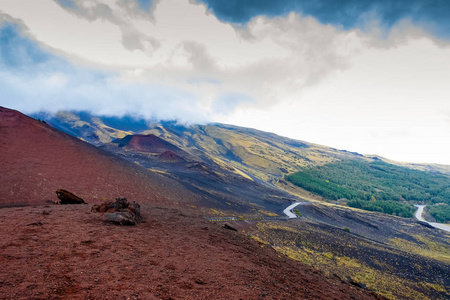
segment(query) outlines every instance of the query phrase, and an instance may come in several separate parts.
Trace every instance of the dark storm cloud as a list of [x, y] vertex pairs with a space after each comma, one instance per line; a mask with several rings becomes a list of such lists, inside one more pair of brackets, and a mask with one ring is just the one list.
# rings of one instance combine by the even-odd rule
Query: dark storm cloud
[[224, 21], [236, 23], [247, 23], [252, 17], [263, 15], [268, 17], [283, 16], [293, 11], [314, 17], [323, 23], [330, 24], [348, 29], [363, 26], [367, 19], [376, 18], [381, 21], [381, 25], [388, 29], [403, 19], [409, 19], [425, 28], [432, 33], [441, 37], [450, 38], [450, 1], [446, 0], [375, 0], [371, 1], [357, 0], [311, 0], [307, 1], [289, 0], [226, 0], [197, 0], [206, 4], [218, 18]]

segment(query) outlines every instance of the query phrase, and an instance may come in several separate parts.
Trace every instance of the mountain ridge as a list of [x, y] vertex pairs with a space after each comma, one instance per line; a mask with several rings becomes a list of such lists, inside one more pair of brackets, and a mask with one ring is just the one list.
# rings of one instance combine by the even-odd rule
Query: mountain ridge
[[[174, 121], [148, 122], [144, 125], [145, 121], [142, 119], [134, 119], [130, 117], [125, 117], [122, 118], [114, 117], [114, 124], [118, 127], [125, 129], [129, 126], [140, 129], [132, 132], [114, 129], [114, 134], [111, 135], [112, 138], [105, 142], [110, 142], [119, 131], [123, 138], [126, 134], [153, 134], [173, 142], [180, 147], [189, 147], [194, 148], [192, 140], [190, 141], [180, 139], [181, 133], [197, 134], [207, 136], [212, 132], [214, 127], [245, 134], [249, 134], [266, 140], [269, 138], [276, 142], [268, 145], [277, 148], [277, 142], [294, 148], [311, 148], [315, 155], [303, 157], [297, 153], [302, 163], [306, 164], [311, 160], [321, 164], [321, 157], [325, 161], [335, 158], [349, 158], [373, 160], [381, 160], [388, 163], [409, 168], [446, 174], [450, 174], [450, 166], [441, 164], [430, 164], [399, 162], [373, 154], [362, 154], [346, 150], [341, 150], [331, 147], [299, 140], [284, 137], [272, 132], [267, 132], [256, 129], [221, 123], [211, 123], [204, 125], [191, 125], [187, 126], [178, 124]], [[63, 131], [69, 132], [72, 127], [78, 128], [81, 126], [74, 126], [76, 122], [69, 123], [64, 121], [68, 115], [73, 118], [77, 116], [78, 112], [61, 112], [53, 116], [45, 113], [32, 114], [33, 117], [45, 119], [55, 123], [56, 127]], [[97, 116], [91, 115], [86, 112], [82, 112], [84, 121], [79, 121], [90, 124], [92, 132], [99, 134], [94, 134], [100, 136], [105, 135], [105, 128], [112, 128], [102, 123], [102, 120], [108, 119], [108, 117]], [[96, 145], [104, 143], [96, 139], [89, 140], [89, 134], [78, 133], [74, 135]], [[223, 142], [220, 138], [214, 137], [213, 142], [216, 143], [215, 150], [224, 146]], [[224, 149], [232, 152], [228, 155], [235, 155], [231, 149]], [[123, 118], [127, 120], [124, 124], [120, 124]], [[235, 156], [231, 159], [239, 160], [239, 156]], [[95, 124], [87, 120], [96, 120]]]
[[[243, 234], [229, 230], [198, 215], [201, 206], [213, 200], [187, 187], [191, 184], [144, 168], [66, 134], [16, 111], [0, 107], [0, 161], [2, 168], [0, 175], [0, 237], [0, 263], [0, 297], [12, 299], [23, 298], [127, 298], [160, 299], [213, 297], [217, 299], [243, 298], [254, 299], [263, 297], [282, 298], [299, 298], [380, 299], [381, 297], [336, 278], [328, 276], [301, 263], [293, 261]], [[90, 204], [111, 200], [120, 195], [140, 203], [144, 222], [134, 227], [114, 226], [92, 211], [89, 205], [51, 205], [51, 198], [56, 199], [55, 189], [64, 187], [82, 197]], [[95, 192], [102, 198], [91, 198]]]
[[[288, 257], [311, 265], [342, 283], [350, 283], [390, 298], [411, 299], [415, 298], [444, 299], [448, 298], [449, 270], [448, 235], [409, 219], [361, 210], [314, 197], [282, 183], [287, 170], [281, 170], [293, 162], [316, 167], [327, 166], [343, 157], [356, 157], [361, 162], [371, 161], [359, 155], [297, 142], [284, 148], [285, 139], [272, 134], [264, 143], [264, 133], [247, 134], [246, 130], [202, 125], [189, 128], [172, 123], [154, 124], [142, 134], [156, 134], [168, 143], [189, 153], [189, 159], [177, 161], [160, 159], [163, 153], [156, 153], [152, 147], [136, 149], [119, 146], [112, 134], [107, 137], [108, 142], [94, 146], [50, 128], [51, 120], [45, 119], [46, 124], [23, 116], [32, 129], [16, 126], [5, 130], [0, 125], [1, 141], [13, 141], [1, 144], [2, 161], [14, 163], [8, 176], [16, 180], [0, 187], [0, 194], [5, 195], [12, 189], [17, 189], [21, 181], [30, 191], [49, 182], [61, 183], [60, 178], [45, 176], [45, 180], [36, 176], [39, 169], [54, 166], [50, 171], [67, 171], [59, 176], [80, 189], [107, 195], [108, 200], [116, 193], [130, 189], [137, 193], [129, 200], [142, 200], [142, 214], [148, 218], [131, 233], [130, 238], [146, 244], [146, 239], [138, 236], [150, 233], [154, 239], [169, 249], [155, 248], [159, 257], [164, 256], [163, 263], [157, 266], [153, 260], [150, 265], [161, 274], [170, 274], [171, 285], [162, 277], [154, 277], [158, 285], [149, 284], [147, 289], [138, 284], [141, 297], [150, 291], [166, 297], [180, 295], [171, 293], [169, 286], [183, 292], [187, 287], [195, 295], [208, 295], [208, 288], [218, 289], [215, 283], [199, 277], [200, 269], [196, 268], [193, 277], [182, 272], [184, 264], [166, 253], [177, 253], [182, 257], [192, 257], [192, 252], [183, 246], [197, 249], [194, 263], [201, 266], [218, 264], [222, 270], [225, 295], [242, 295], [245, 299], [254, 294], [245, 288], [231, 292], [228, 277], [241, 282], [245, 277], [257, 284], [257, 290], [262, 292], [265, 274], [279, 274], [277, 270], [288, 270], [277, 259]], [[61, 242], [55, 239], [54, 228], [64, 228], [63, 252], [82, 256], [89, 265], [99, 261], [86, 259], [91, 251], [97, 252], [99, 248], [110, 254], [111, 241], [94, 235], [120, 237], [115, 233], [128, 231], [113, 227], [101, 229], [105, 225], [82, 206], [71, 208], [35, 203], [35, 207], [3, 208], [5, 225], [18, 224], [18, 237], [32, 244], [41, 237], [61, 247]], [[7, 277], [17, 267], [14, 263], [26, 259], [33, 265], [49, 265], [53, 276], [62, 276], [46, 257], [33, 252], [33, 257], [45, 259], [36, 261], [25, 253], [19, 259], [8, 261], [5, 273], [0, 273], [9, 284], [18, 284]], [[251, 264], [257, 263], [258, 251], [243, 258], [241, 246], [249, 238], [253, 253], [257, 249], [267, 249], [270, 253], [270, 268], [253, 268]], [[76, 267], [63, 270], [73, 279], [73, 291], [84, 293], [88, 282], [76, 272], [87, 267], [76, 262]], [[135, 257], [153, 257], [152, 247], [132, 247], [131, 240], [125, 245], [117, 245], [121, 253]], [[5, 259], [24, 249], [14, 235], [2, 241], [1, 249], [7, 249]], [[295, 208], [297, 217], [289, 220], [283, 216], [283, 210], [294, 201], [302, 203]], [[240, 242], [228, 240], [224, 223], [238, 231]], [[60, 168], [66, 160], [83, 169], [73, 172], [78, 175], [67, 177], [69, 169]], [[103, 127], [99, 121], [90, 122], [85, 114], [77, 124], [91, 128]], [[131, 189], [132, 185], [117, 185], [111, 175], [120, 178], [119, 183], [126, 179], [138, 186], [144, 184], [143, 191]], [[131, 281], [113, 276], [111, 280], [121, 279], [120, 296], [130, 291]], [[323, 294], [301, 294], [305, 297], [322, 299], [331, 297]], [[275, 290], [268, 291], [275, 298], [283, 298], [279, 292], [280, 285], [276, 284]], [[209, 257], [199, 244], [214, 252], [220, 251], [221, 255]], [[290, 296], [305, 292], [291, 285]], [[94, 284], [90, 288], [97, 293], [109, 293]], [[131, 259], [130, 269], [141, 265], [139, 260]], [[231, 251], [230, 257], [224, 257], [219, 246]], [[137, 267], [139, 276], [154, 272]], [[223, 263], [239, 273], [227, 273]], [[110, 165], [113, 171], [105, 172], [102, 165]], [[278, 185], [285, 185], [292, 193], [284, 192]], [[23, 180], [34, 174], [38, 181]], [[79, 236], [85, 237], [77, 243], [70, 240]], [[77, 232], [76, 227], [87, 228], [85, 233]], [[116, 271], [132, 279], [136, 275]], [[33, 248], [48, 253], [52, 248]], [[246, 268], [251, 268], [254, 275], [248, 277]], [[55, 197], [53, 188], [49, 188], [48, 195]], [[88, 139], [93, 131], [83, 131]], [[148, 192], [160, 196], [154, 200]], [[65, 280], [58, 280], [59, 287], [64, 285]], [[56, 256], [64, 262], [68, 257]], [[205, 235], [204, 230], [211, 231], [212, 235]], [[63, 227], [61, 222], [68, 223], [70, 227]], [[165, 241], [165, 236], [177, 243]], [[197, 287], [196, 282], [208, 283]], [[102, 159], [100, 153], [111, 160]], [[108, 274], [103, 267], [102, 276]], [[53, 133], [58, 138], [49, 138]], [[341, 294], [338, 299], [348, 297]], [[2, 236], [9, 230], [7, 226]], [[253, 280], [262, 276], [263, 280]], [[104, 276], [100, 280], [109, 281]]]

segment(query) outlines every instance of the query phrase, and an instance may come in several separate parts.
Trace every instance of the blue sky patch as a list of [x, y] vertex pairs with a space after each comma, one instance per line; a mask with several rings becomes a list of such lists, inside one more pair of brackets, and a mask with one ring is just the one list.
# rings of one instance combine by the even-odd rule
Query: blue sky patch
[[141, 9], [147, 12], [149, 12], [151, 7], [152, 7], [153, 3], [153, 0], [136, 0], [136, 1]]
[[41, 64], [46, 62], [50, 59], [50, 55], [45, 52], [35, 43], [26, 38], [22, 37], [19, 33], [19, 29], [17, 25], [5, 22], [5, 23], [0, 24], [0, 64], [8, 68], [19, 68], [23, 66], [27, 66]]
[[72, 0], [57, 0], [57, 1], [60, 5], [64, 7], [73, 9], [77, 7], [77, 4]]

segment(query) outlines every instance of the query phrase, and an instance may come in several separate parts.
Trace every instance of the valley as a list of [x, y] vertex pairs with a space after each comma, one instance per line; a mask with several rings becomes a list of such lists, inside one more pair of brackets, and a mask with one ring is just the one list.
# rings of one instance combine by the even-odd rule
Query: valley
[[148, 300], [450, 300], [450, 0], [380, 0], [376, 1], [290, 0], [277, 1], [237, 0], [0, 0], [0, 300]]
[[[401, 164], [384, 159], [294, 140], [257, 130], [221, 124], [184, 126], [173, 122], [146, 122], [140, 119], [94, 116], [85, 112], [63, 112], [53, 115], [41, 113], [31, 118], [2, 107], [0, 130], [3, 171], [0, 175], [2, 237], [7, 235], [9, 226], [18, 226], [20, 234], [8, 237], [1, 246], [6, 251], [1, 261], [8, 264], [0, 279], [4, 287], [18, 285], [21, 280], [33, 285], [37, 279], [19, 272], [16, 279], [7, 279], [9, 273], [23, 261], [47, 267], [45, 274], [56, 274], [57, 268], [43, 253], [54, 253], [50, 243], [61, 245], [66, 272], [74, 284], [65, 288], [62, 275], [52, 275], [61, 297], [71, 293], [99, 295], [108, 291], [108, 287], [100, 287], [91, 281], [115, 282], [114, 294], [125, 296], [135, 290], [139, 298], [179, 298], [182, 290], [187, 295], [210, 295], [214, 289], [223, 289], [222, 300], [236, 294], [248, 299], [277, 298], [348, 299], [352, 295], [357, 299], [447, 299], [450, 295], [450, 234], [415, 220], [413, 202], [424, 201], [437, 208], [447, 206], [450, 168], [446, 166]], [[146, 222], [132, 229], [126, 243], [113, 247], [104, 235], [111, 235], [117, 240], [128, 230], [124, 227], [106, 226], [103, 220], [92, 218], [88, 208], [54, 206], [55, 189], [66, 188], [92, 204], [122, 196], [141, 203]], [[128, 258], [122, 267], [110, 266], [114, 272], [93, 276], [79, 275], [83, 268], [90, 268], [71, 259], [72, 255], [88, 259], [90, 265], [98, 266], [115, 251]], [[45, 286], [19, 285], [29, 295], [48, 295], [52, 290]], [[147, 271], [151, 272], [150, 295], [141, 282]], [[207, 274], [202, 269], [214, 272], [210, 265], [221, 266], [224, 276]], [[33, 248], [45, 233], [52, 242]], [[340, 286], [341, 295], [333, 287], [331, 294], [319, 294], [333, 285]], [[146, 257], [145, 267], [140, 266], [137, 257]], [[231, 288], [232, 282], [243, 281], [242, 286]], [[11, 288], [10, 298], [20, 290]], [[136, 268], [135, 276], [125, 269]], [[134, 238], [143, 244], [132, 246]], [[286, 274], [299, 274], [288, 280]], [[191, 265], [181, 260], [194, 259]], [[224, 229], [225, 224], [238, 231]], [[287, 283], [289, 293], [281, 287]], [[51, 211], [50, 215], [43, 215], [42, 211]], [[61, 221], [72, 225], [65, 228]], [[316, 277], [307, 279], [305, 273]]]

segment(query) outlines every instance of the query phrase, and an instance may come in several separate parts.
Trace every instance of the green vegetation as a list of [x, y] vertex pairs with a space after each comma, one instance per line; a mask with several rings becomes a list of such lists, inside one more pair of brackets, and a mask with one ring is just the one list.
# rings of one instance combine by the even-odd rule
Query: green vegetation
[[400, 238], [393, 238], [389, 239], [390, 243], [391, 244], [405, 251], [414, 253], [419, 255], [437, 260], [450, 265], [450, 247], [446, 244], [441, 241], [421, 235], [411, 234], [414, 239], [408, 240]]
[[347, 204], [351, 207], [358, 208], [370, 211], [376, 211], [385, 213], [402, 217], [412, 217], [415, 209], [410, 205], [396, 202], [392, 201], [386, 201], [370, 202], [362, 200], [350, 200]]
[[298, 217], [301, 217], [302, 216], [298, 209], [295, 209], [294, 212]]
[[433, 206], [431, 206], [428, 210], [429, 213], [435, 218], [437, 222], [445, 223], [450, 221], [450, 205], [443, 203], [441, 204], [437, 204]]
[[344, 231], [350, 232], [350, 229], [347, 227], [343, 228]]
[[[380, 161], [373, 162], [349, 160], [324, 165], [305, 168], [299, 172], [284, 176], [286, 180], [309, 191], [331, 200], [347, 199], [349, 206], [372, 211], [376, 211], [404, 217], [412, 217], [414, 212], [413, 203], [422, 202], [428, 204], [430, 213], [441, 222], [446, 222], [450, 220], [450, 177], [444, 175], [409, 169], [393, 165]], [[445, 203], [437, 205], [437, 203]]]

